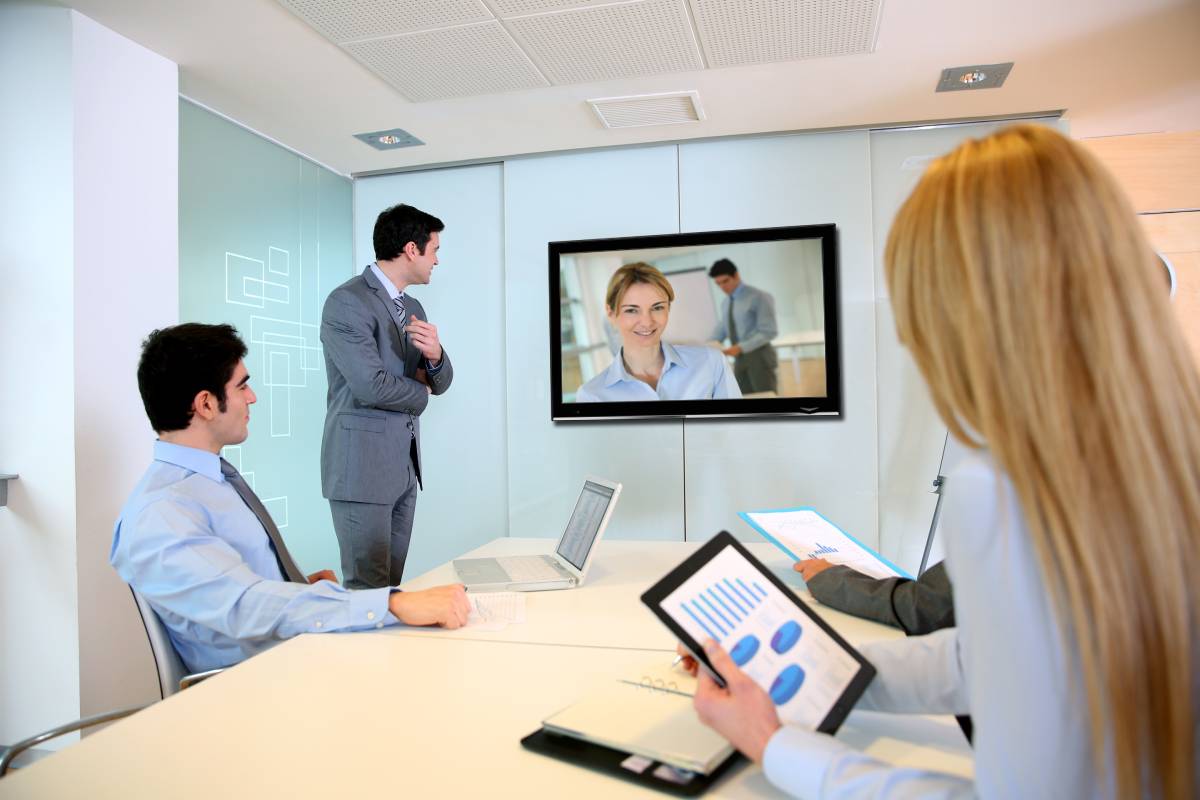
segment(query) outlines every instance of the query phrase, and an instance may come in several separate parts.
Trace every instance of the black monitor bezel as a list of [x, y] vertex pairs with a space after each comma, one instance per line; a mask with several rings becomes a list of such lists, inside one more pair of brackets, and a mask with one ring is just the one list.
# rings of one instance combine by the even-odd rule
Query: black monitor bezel
[[[836, 224], [818, 224], [548, 242], [551, 415], [552, 421], [588, 421], [656, 418], [707, 418], [791, 415], [825, 418], [842, 416], [842, 401], [838, 288], [838, 253]], [[821, 241], [825, 332], [826, 395], [822, 397], [788, 397], [710, 400], [564, 403], [562, 399], [562, 370], [560, 257], [565, 254], [703, 245], [711, 245], [790, 240], [794, 239], [817, 239]]]

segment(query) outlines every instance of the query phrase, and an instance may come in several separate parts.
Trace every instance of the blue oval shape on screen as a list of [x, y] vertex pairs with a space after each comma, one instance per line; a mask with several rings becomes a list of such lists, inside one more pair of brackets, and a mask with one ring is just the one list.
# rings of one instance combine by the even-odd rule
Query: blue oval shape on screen
[[772, 638], [771, 642], [771, 646], [774, 651], [779, 654], [785, 653], [793, 647], [799, 640], [801, 636], [802, 630], [797, 622], [793, 621], [789, 621], [778, 629]]
[[760, 643], [759, 639], [753, 635], [747, 635], [738, 642], [730, 652], [730, 657], [739, 667], [743, 666], [752, 659], [759, 649]]
[[804, 682], [805, 674], [804, 670], [798, 665], [790, 665], [784, 669], [772, 684], [769, 693], [772, 700], [775, 704], [780, 706], [785, 704], [794, 697]]

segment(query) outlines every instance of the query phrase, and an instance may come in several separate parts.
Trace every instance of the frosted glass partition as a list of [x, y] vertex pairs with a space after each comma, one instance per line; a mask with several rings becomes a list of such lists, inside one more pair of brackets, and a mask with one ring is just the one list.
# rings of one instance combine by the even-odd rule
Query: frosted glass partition
[[845, 132], [680, 145], [681, 225], [686, 230], [835, 223], [838, 230], [844, 416], [838, 419], [790, 418], [687, 422], [685, 464], [688, 538], [707, 538], [723, 528], [746, 540], [759, 537], [735, 515], [742, 510], [811, 505], [868, 544], [876, 544], [877, 493], [873, 268], [871, 246], [869, 143], [867, 132]]
[[[930, 490], [938, 471], [946, 430], [937, 416], [916, 366], [897, 340], [884, 274], [883, 253], [892, 220], [930, 162], [968, 138], [984, 136], [1009, 123], [983, 123], [968, 125], [877, 131], [870, 134], [871, 198], [874, 223], [874, 261], [876, 273], [876, 350], [877, 354], [880, 511], [880, 549], [894, 562], [914, 573], [920, 562], [937, 498]], [[941, 558], [941, 543], [936, 539], [930, 564]], [[947, 472], [955, 455], [952, 447], [946, 463]]]
[[410, 578], [507, 532], [504, 328], [502, 166], [484, 165], [365, 178], [354, 182], [356, 273], [373, 261], [372, 233], [375, 220], [381, 210], [402, 201], [435, 215], [445, 223], [438, 262], [429, 285], [412, 287], [410, 291], [423, 305], [455, 367], [453, 383], [446, 393], [432, 399], [422, 417], [422, 457], [424, 488], [417, 503], [411, 548], [404, 574]]
[[677, 421], [582, 423], [550, 422], [547, 243], [552, 241], [678, 232], [676, 147], [663, 146], [513, 160], [505, 164], [504, 201], [505, 229], [509, 516], [511, 536], [557, 536], [568, 518], [585, 474], [621, 481], [625, 486], [605, 537], [682, 540], [684, 525], [681, 423]]
[[318, 333], [321, 306], [329, 291], [351, 275], [351, 182], [189, 103], [180, 103], [180, 321], [235, 324], [250, 349], [246, 361], [259, 402], [251, 410], [250, 438], [242, 445], [226, 448], [224, 455], [243, 472], [272, 514], [300, 567], [308, 573], [324, 568], [338, 569], [340, 562], [328, 507], [320, 492], [319, 457], [325, 406], [326, 380]]

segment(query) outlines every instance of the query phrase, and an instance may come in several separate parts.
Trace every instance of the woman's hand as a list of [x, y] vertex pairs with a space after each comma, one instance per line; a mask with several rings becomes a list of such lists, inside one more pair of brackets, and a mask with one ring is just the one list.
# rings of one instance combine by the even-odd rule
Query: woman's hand
[[726, 652], [712, 639], [704, 643], [705, 652], [710, 662], [727, 683], [723, 689], [702, 669], [698, 671], [698, 685], [694, 700], [694, 706], [702, 722], [715, 730], [731, 742], [738, 750], [757, 763], [761, 763], [766, 745], [771, 737], [781, 726], [774, 704], [766, 692], [735, 664]]

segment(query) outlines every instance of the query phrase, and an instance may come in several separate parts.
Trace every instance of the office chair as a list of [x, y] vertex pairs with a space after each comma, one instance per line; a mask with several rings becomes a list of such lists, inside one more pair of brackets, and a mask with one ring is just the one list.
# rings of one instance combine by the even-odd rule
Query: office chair
[[169, 637], [167, 630], [154, 610], [144, 598], [131, 586], [130, 588], [145, 629], [156, 665], [161, 697], [165, 699], [171, 695], [222, 671], [221, 668], [198, 673], [189, 674]]

